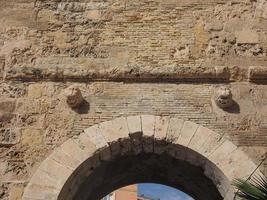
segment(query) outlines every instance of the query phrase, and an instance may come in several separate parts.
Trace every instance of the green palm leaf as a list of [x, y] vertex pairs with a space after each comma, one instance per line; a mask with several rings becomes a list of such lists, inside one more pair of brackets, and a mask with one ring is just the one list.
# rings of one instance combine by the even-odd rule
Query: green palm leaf
[[237, 196], [244, 200], [267, 200], [267, 179], [263, 177], [257, 177], [252, 180], [248, 181], [240, 179], [235, 180], [233, 183], [234, 186], [238, 189]]

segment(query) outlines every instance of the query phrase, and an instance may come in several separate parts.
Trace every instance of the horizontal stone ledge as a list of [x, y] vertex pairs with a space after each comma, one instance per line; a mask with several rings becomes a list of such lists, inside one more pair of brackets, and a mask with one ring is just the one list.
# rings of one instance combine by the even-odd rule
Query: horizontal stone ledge
[[228, 68], [224, 66], [217, 66], [215, 67], [181, 67], [143, 68], [139, 68], [137, 69], [133, 67], [125, 68], [114, 68], [110, 67], [106, 69], [102, 68], [86, 69], [78, 67], [62, 67], [58, 68], [52, 67], [41, 68], [33, 67], [14, 67], [6, 72], [4, 79], [7, 80], [35, 81], [41, 81], [45, 80], [56, 81], [75, 81], [79, 82], [100, 81], [134, 81], [138, 82], [147, 81], [163, 81], [170, 82], [168, 81], [187, 82], [225, 82], [230, 80], [230, 72]]
[[249, 80], [252, 82], [267, 82], [267, 67], [259, 66], [251, 66], [250, 68], [249, 66], [248, 74]]

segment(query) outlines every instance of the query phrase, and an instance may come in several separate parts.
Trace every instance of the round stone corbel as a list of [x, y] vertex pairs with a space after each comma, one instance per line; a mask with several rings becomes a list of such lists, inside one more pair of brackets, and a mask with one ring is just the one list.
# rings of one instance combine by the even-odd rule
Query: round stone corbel
[[231, 107], [233, 104], [232, 94], [230, 88], [223, 86], [224, 87], [220, 87], [216, 88], [214, 98], [216, 99], [214, 99], [217, 106], [223, 109]]
[[77, 108], [83, 103], [84, 99], [80, 90], [77, 86], [71, 86], [65, 89], [65, 95], [67, 104], [72, 108]]

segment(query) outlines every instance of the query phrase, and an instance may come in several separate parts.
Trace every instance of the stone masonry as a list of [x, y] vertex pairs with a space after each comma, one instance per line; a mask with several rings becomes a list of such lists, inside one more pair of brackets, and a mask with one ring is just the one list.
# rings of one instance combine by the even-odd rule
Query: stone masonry
[[[263, 174], [267, 175], [267, 7], [267, 0], [110, 0], [0, 0], [0, 199], [21, 200], [25, 188], [44, 160], [58, 147], [69, 139], [82, 137], [83, 131], [93, 125], [104, 122], [102, 126], [109, 127], [110, 120], [122, 117], [141, 115], [149, 115], [175, 118], [169, 122], [174, 124], [173, 129], [179, 128], [181, 121], [200, 125], [225, 137], [249, 157]], [[217, 91], [225, 87], [230, 89], [233, 100], [229, 108], [220, 108], [216, 102]], [[66, 102], [66, 91], [69, 87], [79, 88], [84, 102], [72, 108]], [[132, 137], [136, 146], [144, 145], [144, 151], [150, 151], [153, 141], [146, 139], [144, 144], [139, 141], [140, 134], [134, 131]], [[154, 136], [161, 139], [163, 131], [158, 130]], [[144, 132], [151, 134], [151, 127], [142, 127]], [[102, 160], [108, 159], [110, 155], [102, 152]], [[186, 133], [182, 144], [192, 137]], [[115, 153], [118, 147], [115, 142], [111, 147]], [[159, 125], [165, 123], [164, 119], [157, 119]], [[112, 134], [106, 140], [113, 141]], [[201, 140], [203, 135], [194, 135]]]

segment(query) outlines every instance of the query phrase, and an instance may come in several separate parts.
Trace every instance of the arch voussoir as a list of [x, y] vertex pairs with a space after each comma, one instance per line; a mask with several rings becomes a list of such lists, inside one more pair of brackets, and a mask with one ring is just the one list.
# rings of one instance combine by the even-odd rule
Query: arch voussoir
[[149, 153], [154, 151], [154, 138], [155, 124], [156, 116], [152, 115], [142, 115], [141, 118], [142, 128], [143, 136], [142, 143], [142, 147], [144, 152]]
[[181, 130], [183, 126], [184, 122], [184, 120], [177, 118], [170, 118], [169, 123], [168, 129], [167, 132], [166, 140], [169, 142], [173, 142], [177, 141], [181, 133]]
[[181, 130], [180, 134], [178, 138], [175, 142], [177, 144], [187, 147], [189, 144], [194, 135], [197, 130], [199, 126], [199, 125], [190, 121], [185, 121]]
[[49, 157], [50, 158], [53, 160], [54, 160], [59, 163], [66, 166], [67, 167], [74, 170], [80, 163], [80, 161], [70, 155], [66, 154], [62, 149], [61, 147], [60, 147], [55, 150], [54, 151]]
[[87, 135], [83, 132], [84, 133], [81, 133], [77, 139], [74, 139], [74, 142], [78, 144], [79, 147], [85, 151], [88, 156], [93, 155], [97, 150], [96, 146]]
[[129, 135], [132, 147], [132, 151], [136, 154], [140, 154], [138, 153], [142, 152], [142, 138], [143, 134], [141, 120], [141, 116], [130, 116], [126, 117], [129, 133]]
[[[48, 188], [41, 185], [37, 185], [31, 184], [25, 189], [25, 191], [23, 195], [23, 200], [57, 200], [59, 192], [60, 191], [55, 191], [54, 189]], [[28, 190], [29, 192], [26, 191]]]
[[96, 150], [95, 154], [96, 153], [98, 152], [100, 154], [100, 158], [103, 160], [109, 160], [111, 157], [111, 151], [108, 144], [103, 135], [99, 133], [99, 127], [98, 125], [94, 125], [94, 126], [88, 128], [84, 130], [84, 135], [81, 136], [81, 140], [83, 136], [84, 137], [88, 137], [91, 143], [95, 145]]
[[239, 148], [238, 148], [230, 154], [229, 155], [226, 159], [231, 162], [224, 163], [224, 165], [222, 165], [218, 164], [218, 167], [223, 171], [224, 171], [226, 176], [231, 180], [233, 180], [237, 178], [243, 178], [245, 179], [252, 175], [254, 171], [255, 171], [257, 167], [253, 161]]
[[206, 128], [202, 126], [199, 126], [196, 131], [195, 133], [192, 137], [188, 145], [188, 149], [189, 148], [199, 153], [203, 146], [209, 138], [214, 137], [214, 132], [209, 129]]
[[23, 199], [32, 198], [32, 199], [41, 200], [46, 200], [50, 199], [52, 200], [56, 200], [60, 192], [68, 178], [70, 177], [74, 170], [75, 169], [71, 169], [66, 166], [59, 163], [54, 160], [49, 156], [40, 166], [36, 173], [35, 174], [32, 178], [31, 181], [27, 187], [24, 192]]
[[200, 148], [200, 149], [197, 151], [201, 154], [207, 158], [208, 158], [210, 154], [212, 154], [226, 139], [223, 137], [224, 136], [215, 132], [212, 132], [212, 134]]
[[121, 117], [110, 121], [104, 122], [100, 124], [98, 129], [98, 133], [102, 135], [110, 147], [112, 156], [115, 156], [127, 151], [131, 148], [131, 144], [129, 138], [129, 133], [127, 121], [125, 117]]
[[39, 169], [47, 173], [50, 178], [57, 180], [58, 184], [59, 182], [59, 187], [63, 186], [66, 181], [71, 174], [72, 174], [74, 170], [65, 165], [62, 164], [52, 159], [50, 158], [52, 157], [48, 157], [45, 162], [44, 162], [40, 165]]
[[80, 164], [86, 160], [90, 154], [88, 151], [88, 148], [81, 148], [78, 144], [74, 139], [70, 139], [63, 143], [60, 147], [64, 153], [70, 156], [74, 159], [78, 160]]
[[167, 134], [167, 132], [169, 124], [170, 117], [166, 116], [156, 116], [155, 121], [155, 125], [154, 136], [155, 140], [162, 141], [166, 140]]
[[168, 146], [166, 141], [168, 128], [169, 126], [170, 117], [168, 116], [157, 116], [155, 120], [155, 124], [154, 139], [154, 153], [160, 154], [166, 151], [167, 146]]
[[130, 116], [126, 117], [129, 133], [129, 136], [135, 140], [137, 140], [137, 142], [140, 138], [141, 139], [143, 130], [142, 132], [141, 116]]
[[252, 174], [254, 170], [256, 170], [257, 167], [253, 161], [239, 148], [230, 141], [229, 140], [225, 140], [209, 157], [209, 158], [228, 178], [231, 181], [237, 178], [246, 178]]
[[56, 198], [59, 193], [61, 189], [62, 185], [59, 184], [58, 180], [55, 179], [51, 177], [45, 172], [39, 169], [38, 170], [35, 175], [31, 178], [31, 182], [28, 185], [24, 192], [23, 199], [27, 200], [31, 199], [35, 199], [42, 200], [48, 199], [48, 197], [52, 199], [56, 199]]

